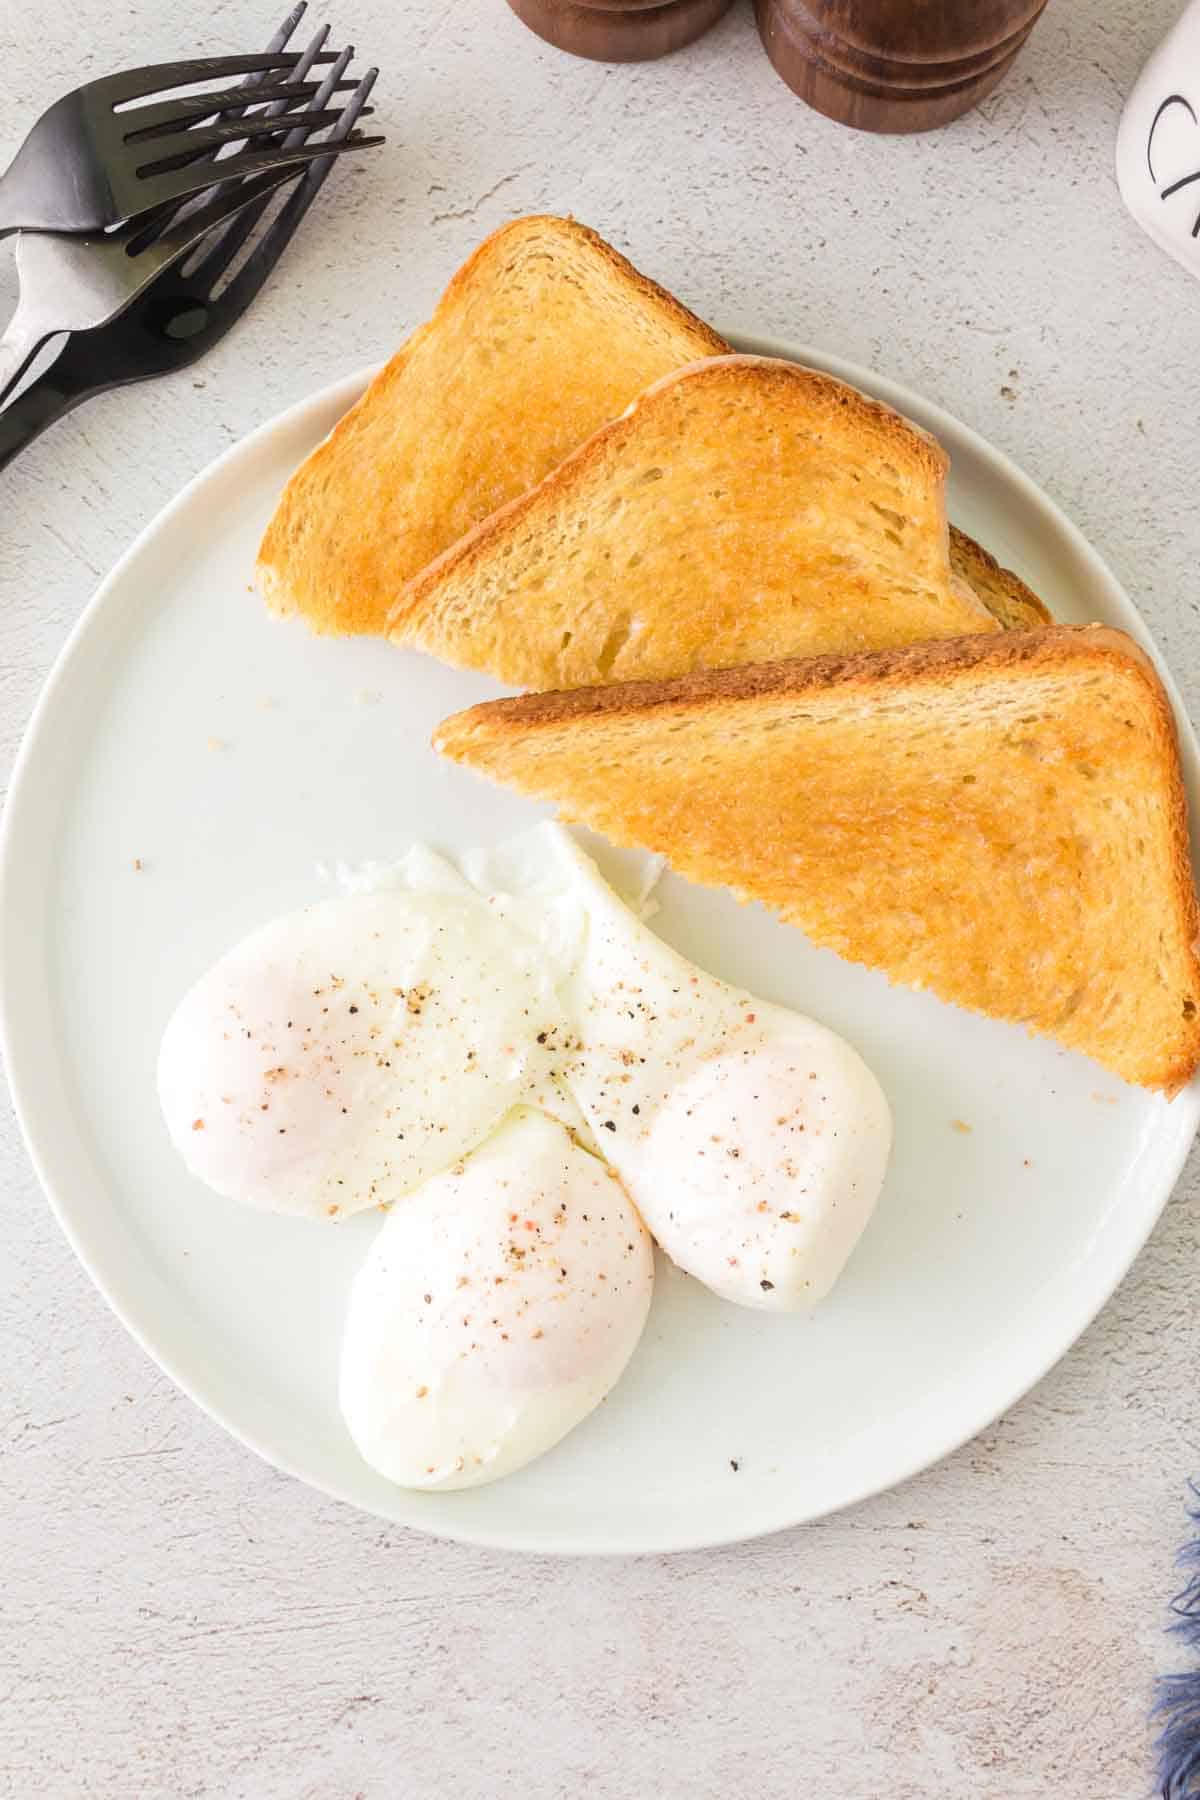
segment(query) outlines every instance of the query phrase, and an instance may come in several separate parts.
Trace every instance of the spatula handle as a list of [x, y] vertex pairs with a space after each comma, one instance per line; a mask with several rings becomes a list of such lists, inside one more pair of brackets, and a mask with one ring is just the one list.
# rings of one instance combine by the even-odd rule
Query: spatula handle
[[48, 339], [48, 335], [43, 324], [34, 320], [19, 307], [0, 339], [0, 406], [6, 400]]
[[55, 383], [52, 369], [36, 380], [0, 412], [0, 471], [45, 430], [86, 398], [86, 393], [70, 391], [64, 385]]

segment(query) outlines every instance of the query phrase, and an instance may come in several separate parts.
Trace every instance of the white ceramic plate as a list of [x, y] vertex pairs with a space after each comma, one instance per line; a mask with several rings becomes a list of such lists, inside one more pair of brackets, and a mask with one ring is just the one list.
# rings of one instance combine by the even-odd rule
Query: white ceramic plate
[[[425, 1530], [477, 1542], [543, 1551], [648, 1551], [718, 1544], [813, 1518], [905, 1479], [984, 1427], [1060, 1358], [1111, 1293], [1152, 1228], [1180, 1169], [1200, 1113], [1196, 1086], [1168, 1105], [1021, 1031], [959, 1012], [819, 951], [762, 912], [669, 877], [655, 928], [710, 970], [827, 1022], [859, 1047], [880, 1076], [896, 1114], [896, 1152], [878, 1213], [835, 1293], [810, 1319], [763, 1316], [726, 1306], [664, 1265], [644, 1343], [611, 1400], [552, 1453], [516, 1477], [465, 1494], [419, 1495], [394, 1488], [361, 1463], [336, 1410], [335, 1369], [347, 1286], [378, 1222], [364, 1215], [337, 1228], [256, 1215], [208, 1194], [176, 1162], [158, 1115], [153, 1077], [159, 1033], [176, 999], [209, 961], [250, 928], [323, 892], [317, 862], [391, 857], [416, 838], [455, 849], [496, 840], [529, 823], [538, 810], [440, 761], [427, 746], [437, 721], [497, 689], [376, 641], [327, 641], [270, 620], [247, 588], [257, 540], [286, 476], [361, 391], [361, 376], [323, 392], [257, 432], [202, 474], [149, 528], [100, 589], [60, 659], [33, 719], [14, 778], [3, 857], [0, 956], [6, 1053], [17, 1106], [41, 1180], [76, 1251], [130, 1331], [195, 1401], [271, 1462], [365, 1509]], [[982, 440], [911, 392], [815, 352], [741, 339], [745, 347], [826, 367], [927, 425], [952, 453], [951, 516], [1028, 579], [1064, 620], [1106, 619], [1154, 646], [1112, 575], [1045, 497]], [[1187, 776], [1195, 802], [1197, 744], [1179, 711]]]

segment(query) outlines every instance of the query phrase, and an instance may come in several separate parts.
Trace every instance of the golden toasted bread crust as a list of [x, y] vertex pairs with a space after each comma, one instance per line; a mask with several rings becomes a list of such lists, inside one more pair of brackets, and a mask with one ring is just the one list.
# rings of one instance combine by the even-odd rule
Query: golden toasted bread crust
[[986, 550], [952, 523], [949, 529], [951, 566], [971, 587], [1005, 629], [1027, 629], [1054, 622], [1049, 610], [1032, 590], [1010, 570], [1005, 568]]
[[[417, 329], [290, 481], [263, 539], [255, 577], [270, 608], [280, 615], [301, 613], [318, 632], [379, 632], [403, 584], [478, 520], [543, 476], [583, 437], [621, 409], [647, 382], [675, 365], [729, 349], [719, 336], [590, 229], [571, 220], [546, 216], [519, 219], [491, 234], [454, 276], [429, 323]], [[527, 335], [545, 296], [571, 302], [531, 339]]]
[[781, 660], [721, 670], [703, 670], [664, 680], [633, 681], [579, 689], [534, 693], [483, 703], [452, 716], [438, 728], [434, 747], [453, 755], [450, 743], [474, 720], [486, 726], [489, 735], [581, 718], [603, 718], [659, 710], [714, 709], [783, 694], [798, 697], [817, 691], [881, 691], [885, 686], [942, 685], [975, 669], [1016, 669], [1075, 661], [1082, 654], [1141, 668], [1174, 733], [1173, 722], [1152, 664], [1137, 644], [1120, 630], [1099, 625], [1077, 626], [1058, 625], [1028, 632], [961, 636], [848, 656], [830, 655]]
[[895, 412], [824, 372], [758, 356], [728, 355], [675, 370], [651, 385], [621, 417], [603, 426], [533, 489], [502, 508], [410, 581], [389, 622], [389, 635], [461, 666], [483, 669], [510, 683], [539, 688], [569, 686], [826, 651], [846, 652], [940, 635], [998, 629], [992, 610], [950, 569], [944, 503], [947, 457], [935, 440]]
[[1189, 854], [1186, 807], [1171, 709], [1150, 659], [1124, 634], [1104, 627], [1054, 627], [929, 643], [851, 657], [820, 657], [493, 702], [447, 720], [434, 739], [444, 754], [559, 806], [617, 841], [660, 850], [681, 873], [765, 902], [827, 946], [958, 1003], [1022, 1022], [1092, 1056], [1128, 1080], [1174, 1093], [1200, 1064], [1200, 922]]
[[831, 376], [794, 363], [731, 352], [686, 365], [657, 380], [635, 398], [619, 418], [603, 425], [536, 485], [489, 516], [422, 570], [407, 585], [388, 621], [389, 635], [401, 640], [447, 579], [471, 573], [528, 521], [577, 490], [604, 456], [614, 459], [636, 444], [648, 414], [681, 383], [693, 389], [745, 388], [748, 376], [760, 385], [803, 390], [807, 407], [837, 409], [859, 420], [876, 442], [895, 439], [896, 447], [925, 467], [931, 482], [942, 483], [949, 469], [948, 459], [938, 442], [895, 411]]

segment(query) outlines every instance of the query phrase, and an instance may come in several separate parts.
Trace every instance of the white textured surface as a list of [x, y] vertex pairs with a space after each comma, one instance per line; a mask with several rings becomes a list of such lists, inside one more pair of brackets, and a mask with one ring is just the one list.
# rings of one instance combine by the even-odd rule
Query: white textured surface
[[[447, 1546], [383, 1527], [266, 1470], [177, 1396], [109, 1315], [56, 1231], [7, 1116], [1, 1142], [5, 1252], [0, 1261], [0, 1792], [20, 1796], [353, 1800], [708, 1796], [1136, 1800], [1149, 1791], [1147, 1708], [1188, 1474], [1197, 1470], [1195, 1271], [1200, 1229], [1196, 1159], [1130, 1279], [1065, 1363], [994, 1429], [922, 1479], [848, 1515], [736, 1551], [622, 1563], [538, 1562]], [[237, 334], [194, 372], [93, 403], [0, 476], [0, 723], [6, 767], [47, 669], [98, 577], [163, 501], [225, 445], [296, 397], [392, 348], [482, 234], [523, 210], [574, 210], [712, 319], [819, 342], [922, 388], [1014, 454], [1101, 547], [1146, 614], [1193, 710], [1200, 699], [1200, 601], [1192, 569], [1200, 315], [1190, 278], [1141, 236], [1120, 205], [1110, 170], [1120, 99], [1177, 9], [1173, 0], [1053, 0], [1016, 72], [975, 117], [927, 140], [858, 139], [806, 111], [775, 79], [742, 4], [699, 46], [651, 68], [608, 69], [561, 58], [524, 33], [499, 0], [352, 0], [338, 23], [384, 70], [377, 103], [392, 140], [384, 152], [335, 178], [279, 275]], [[227, 0], [193, 36], [167, 0], [76, 0], [70, 9], [0, 8], [6, 85], [30, 109], [120, 62], [251, 46], [265, 35], [261, 5]], [[17, 141], [17, 108], [0, 120], [0, 162]]]

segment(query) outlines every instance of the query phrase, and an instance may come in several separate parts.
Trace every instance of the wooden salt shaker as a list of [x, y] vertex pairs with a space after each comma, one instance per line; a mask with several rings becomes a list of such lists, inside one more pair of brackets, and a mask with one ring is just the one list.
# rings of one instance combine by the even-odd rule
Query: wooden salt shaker
[[511, 8], [523, 22], [544, 39], [562, 50], [596, 60], [618, 62], [653, 59], [675, 50], [704, 33], [726, 11], [732, 0], [507, 0]]
[[860, 129], [889, 133], [925, 131], [946, 124], [976, 104], [1003, 79], [1047, 0], [755, 0], [759, 31], [776, 70], [798, 95], [827, 116]]

